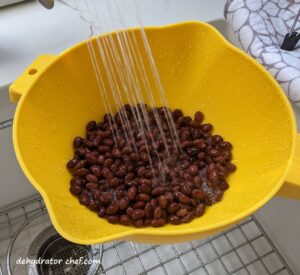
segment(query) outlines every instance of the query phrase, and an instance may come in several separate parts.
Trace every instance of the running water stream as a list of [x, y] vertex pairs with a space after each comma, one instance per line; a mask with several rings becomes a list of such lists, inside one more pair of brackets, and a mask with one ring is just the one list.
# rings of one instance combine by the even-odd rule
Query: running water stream
[[[143, 24], [139, 14], [139, 7], [136, 0], [88, 0], [77, 0], [71, 1], [61, 0], [59, 1], [78, 12], [82, 20], [90, 25], [90, 36], [97, 40], [94, 44], [91, 39], [88, 44], [88, 51], [100, 94], [105, 107], [105, 111], [108, 115], [108, 120], [111, 125], [115, 125], [115, 117], [112, 112], [115, 108], [119, 110], [118, 117], [121, 121], [124, 134], [129, 145], [136, 152], [135, 139], [132, 133], [129, 121], [123, 106], [129, 104], [136, 124], [139, 128], [142, 139], [146, 146], [151, 168], [153, 169], [153, 164], [150, 155], [153, 148], [159, 162], [159, 166], [162, 172], [166, 168], [165, 163], [161, 162], [153, 137], [151, 135], [151, 149], [146, 138], [146, 134], [151, 132], [150, 124], [150, 120], [147, 107], [153, 108], [153, 115], [159, 130], [159, 134], [166, 150], [166, 159], [170, 159], [172, 154], [170, 151], [170, 139], [175, 148], [180, 150], [180, 143], [173, 118], [172, 113], [167, 110], [169, 106], [151, 50]], [[124, 12], [129, 10], [133, 17], [137, 30], [129, 29], [127, 24], [125, 23]], [[167, 122], [167, 127], [170, 132], [171, 137], [166, 137], [163, 123], [156, 107], [162, 107], [167, 107], [162, 109]], [[109, 35], [99, 38], [98, 35], [117, 29], [115, 36]], [[113, 138], [117, 141], [119, 133], [113, 130]], [[109, 85], [109, 88], [104, 84], [106, 79]], [[105, 70], [100, 70], [102, 64]], [[158, 97], [154, 97], [154, 93], [158, 94]], [[139, 108], [133, 108], [138, 104]], [[144, 103], [148, 102], [148, 106]]]

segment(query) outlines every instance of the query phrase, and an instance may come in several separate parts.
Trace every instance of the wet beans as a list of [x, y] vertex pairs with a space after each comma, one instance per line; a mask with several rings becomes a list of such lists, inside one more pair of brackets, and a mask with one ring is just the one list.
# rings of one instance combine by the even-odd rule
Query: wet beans
[[[111, 223], [140, 228], [146, 226], [161, 227], [168, 223], [175, 225], [191, 222], [195, 218], [204, 215], [206, 207], [218, 202], [222, 199], [224, 193], [229, 187], [226, 178], [238, 168], [232, 162], [232, 144], [219, 135], [213, 133], [213, 125], [207, 123], [203, 125], [204, 117], [203, 112], [197, 111], [192, 117], [185, 115], [179, 108], [173, 111], [164, 107], [148, 109], [143, 103], [136, 106], [124, 105], [114, 116], [106, 113], [102, 122], [90, 121], [86, 126], [86, 137], [75, 137], [73, 141], [74, 157], [65, 164], [73, 177], [70, 181], [70, 192], [77, 197], [80, 203], [98, 214], [99, 218], [105, 218]], [[149, 127], [142, 131], [139, 125], [144, 125], [144, 121], [135, 121], [136, 117], [144, 118], [142, 111], [148, 112], [149, 120]], [[169, 128], [169, 119], [173, 119], [179, 142], [175, 143], [173, 138], [174, 134]], [[128, 117], [131, 134], [126, 134], [122, 122], [123, 117]], [[157, 123], [158, 119], [161, 123], [161, 129]]]

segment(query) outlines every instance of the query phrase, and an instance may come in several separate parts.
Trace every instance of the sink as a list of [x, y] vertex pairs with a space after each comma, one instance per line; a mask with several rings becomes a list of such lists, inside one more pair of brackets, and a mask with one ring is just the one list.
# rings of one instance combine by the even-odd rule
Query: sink
[[35, 189], [32, 186], [27, 180], [19, 167], [17, 160], [16, 160], [12, 143], [12, 127], [11, 129], [12, 120], [15, 109], [15, 105], [10, 103], [9, 98], [8, 90], [8, 86], [2, 86], [0, 89], [0, 165], [0, 209], [3, 207], [20, 200], [32, 195], [36, 193]]

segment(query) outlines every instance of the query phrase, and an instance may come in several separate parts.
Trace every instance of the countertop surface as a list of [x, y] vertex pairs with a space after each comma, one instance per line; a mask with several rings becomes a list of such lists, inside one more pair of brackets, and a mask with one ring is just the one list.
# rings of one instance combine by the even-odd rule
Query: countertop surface
[[[81, 20], [77, 12], [64, 5], [60, 1], [55, 1], [55, 7], [50, 10], [45, 9], [39, 4], [34, 1], [21, 2], [21, 3], [5, 7], [0, 9], [0, 86], [4, 85], [11, 82], [40, 54], [57, 54], [80, 41], [89, 37], [90, 32], [89, 25]], [[153, 1], [145, 0], [140, 0], [140, 15], [144, 25], [163, 25], [188, 20], [195, 20], [208, 21], [223, 17], [224, 0], [157, 0]], [[129, 17], [124, 19], [126, 20], [126, 25], [131, 26], [136, 25], [135, 21]], [[109, 19], [105, 23], [110, 24]], [[71, 3], [75, 1], [69, 0]]]

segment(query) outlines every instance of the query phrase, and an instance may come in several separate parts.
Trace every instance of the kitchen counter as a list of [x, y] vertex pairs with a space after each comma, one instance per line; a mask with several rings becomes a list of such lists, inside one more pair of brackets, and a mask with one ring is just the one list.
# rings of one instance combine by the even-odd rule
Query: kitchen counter
[[[87, 39], [90, 33], [89, 25], [80, 19], [77, 12], [56, 1], [55, 6], [52, 10], [47, 10], [34, 1], [21, 2], [21, 3], [5, 7], [0, 9], [0, 86], [4, 85], [11, 82], [40, 54], [57, 54], [82, 40]], [[206, 0], [202, 1], [196, 0], [157, 0], [153, 1], [145, 0], [140, 0], [140, 14], [144, 25], [161, 25], [188, 20], [197, 20], [208, 21], [223, 17], [224, 0]], [[131, 26], [136, 24], [129, 16], [126, 20], [126, 25]], [[106, 23], [110, 22], [108, 19]]]

